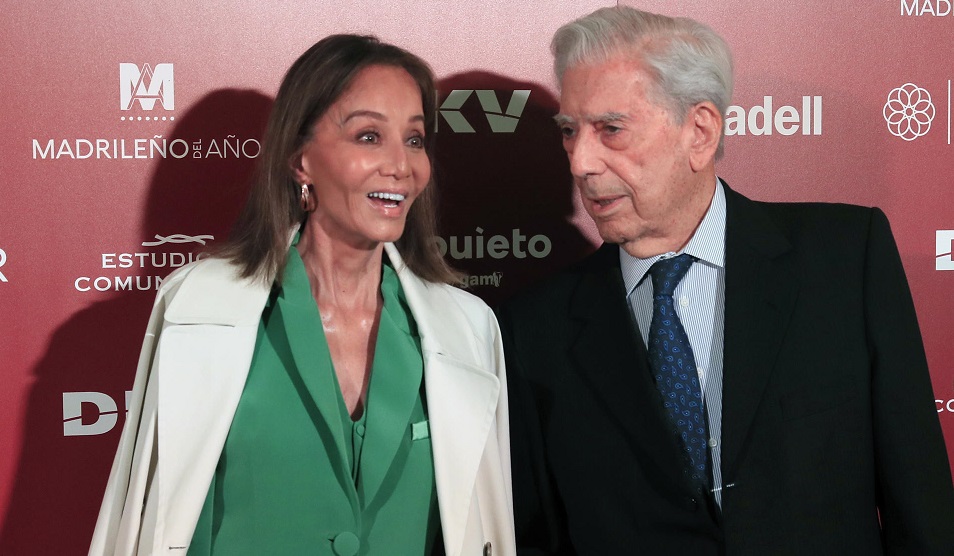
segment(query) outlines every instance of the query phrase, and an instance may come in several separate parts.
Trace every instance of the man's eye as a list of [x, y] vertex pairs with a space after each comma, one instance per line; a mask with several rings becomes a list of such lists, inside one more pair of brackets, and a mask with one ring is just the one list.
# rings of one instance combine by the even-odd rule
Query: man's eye
[[570, 127], [565, 126], [560, 128], [561, 133], [563, 137], [568, 139], [573, 137], [575, 135], [575, 131], [574, 129]]
[[619, 132], [622, 131], [622, 128], [614, 125], [607, 125], [603, 127], [603, 132], [611, 135]]

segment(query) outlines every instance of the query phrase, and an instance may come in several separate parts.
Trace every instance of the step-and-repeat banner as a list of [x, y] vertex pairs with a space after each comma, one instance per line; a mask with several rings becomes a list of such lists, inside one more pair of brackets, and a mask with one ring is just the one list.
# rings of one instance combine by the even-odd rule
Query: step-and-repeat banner
[[[428, 59], [439, 77], [437, 177], [442, 191], [443, 234], [437, 241], [474, 291], [492, 304], [591, 251], [599, 240], [575, 196], [553, 117], [558, 105], [548, 49], [549, 38], [560, 24], [613, 2], [545, 0], [407, 3], [394, 0], [249, 2], [171, 2], [11, 3], [0, 20], [0, 57], [5, 76], [0, 82], [0, 418], [0, 554], [84, 554], [126, 410], [126, 402], [151, 301], [164, 276], [225, 237], [245, 197], [272, 98], [287, 66], [315, 40], [335, 32], [373, 33]], [[843, 202], [881, 206], [891, 220], [916, 302], [933, 377], [937, 411], [950, 444], [954, 446], [954, 258], [954, 147], [951, 143], [954, 13], [951, 0], [796, 0], [778, 3], [755, 0], [630, 0], [635, 7], [698, 19], [712, 25], [734, 47], [737, 88], [727, 120], [727, 150], [717, 170], [736, 189], [756, 199]]]

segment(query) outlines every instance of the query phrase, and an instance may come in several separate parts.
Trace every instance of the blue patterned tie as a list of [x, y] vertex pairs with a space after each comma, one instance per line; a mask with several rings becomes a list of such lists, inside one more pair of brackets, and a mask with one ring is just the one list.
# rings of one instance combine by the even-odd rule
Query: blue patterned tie
[[674, 308], [673, 292], [695, 259], [687, 253], [667, 259], [659, 259], [649, 270], [652, 279], [654, 296], [653, 312], [649, 332], [648, 356], [653, 373], [667, 413], [676, 427], [692, 465], [691, 474], [693, 480], [698, 483], [708, 484], [707, 459], [707, 425], [703, 409], [702, 396], [696, 366], [688, 337]]

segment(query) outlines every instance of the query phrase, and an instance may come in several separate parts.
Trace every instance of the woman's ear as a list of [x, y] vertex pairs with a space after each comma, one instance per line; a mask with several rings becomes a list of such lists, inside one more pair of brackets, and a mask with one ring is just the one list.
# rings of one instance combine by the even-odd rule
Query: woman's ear
[[686, 117], [687, 123], [691, 127], [692, 139], [689, 151], [690, 165], [693, 171], [698, 172], [703, 170], [714, 163], [715, 157], [722, 135], [723, 118], [713, 103], [706, 101], [697, 104], [691, 108]]
[[303, 153], [299, 151], [292, 155], [289, 161], [289, 167], [296, 182], [300, 184], [309, 184], [313, 182], [305, 163]]

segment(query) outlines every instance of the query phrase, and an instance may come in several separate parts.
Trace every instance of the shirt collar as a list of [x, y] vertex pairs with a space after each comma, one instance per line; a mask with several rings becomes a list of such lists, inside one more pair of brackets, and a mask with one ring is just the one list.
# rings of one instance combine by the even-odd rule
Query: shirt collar
[[[718, 178], [711, 203], [700, 224], [684, 249], [679, 252], [690, 254], [699, 261], [718, 268], [724, 268], [726, 213], [726, 204], [724, 186]], [[666, 253], [642, 259], [631, 256], [620, 247], [619, 252], [621, 269], [627, 294], [631, 293], [643, 279], [652, 265], [658, 260], [675, 256], [679, 253]]]

